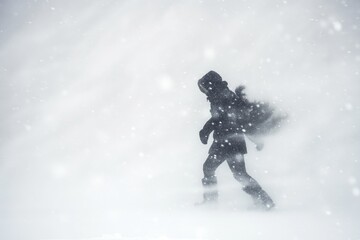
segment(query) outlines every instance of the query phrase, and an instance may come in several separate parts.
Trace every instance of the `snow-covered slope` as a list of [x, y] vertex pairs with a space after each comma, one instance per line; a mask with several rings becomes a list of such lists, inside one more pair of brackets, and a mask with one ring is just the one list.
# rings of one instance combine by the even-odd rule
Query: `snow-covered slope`
[[[308, 0], [302, 1], [160, 1], [77, 1], [9, 0], [0, 2], [0, 228], [0, 239], [313, 239], [360, 239], [358, 226], [360, 208], [359, 123], [360, 5], [357, 0], [343, 1]], [[201, 200], [202, 164], [206, 157], [208, 147], [200, 143], [198, 132], [209, 116], [209, 104], [196, 86], [197, 80], [209, 70], [218, 71], [232, 88], [245, 83], [250, 98], [269, 101], [290, 114], [289, 123], [278, 133], [266, 139], [264, 151], [257, 152], [249, 142], [246, 158], [248, 172], [268, 191], [277, 203], [276, 211], [263, 213], [253, 209], [251, 201], [231, 175], [225, 164], [218, 171], [220, 202], [218, 207], [194, 207], [194, 202]]]

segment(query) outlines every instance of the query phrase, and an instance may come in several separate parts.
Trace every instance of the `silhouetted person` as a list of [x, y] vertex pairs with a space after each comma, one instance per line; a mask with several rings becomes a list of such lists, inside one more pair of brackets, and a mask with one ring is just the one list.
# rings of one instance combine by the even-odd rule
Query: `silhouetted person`
[[[201, 180], [205, 191], [203, 195], [204, 199], [204, 203], [217, 201], [218, 196], [218, 192], [216, 188], [217, 180], [215, 172], [219, 165], [226, 161], [232, 171], [234, 178], [242, 184], [242, 189], [253, 198], [255, 204], [270, 209], [274, 207], [274, 203], [267, 193], [262, 189], [258, 182], [247, 173], [244, 160], [244, 156], [247, 152], [244, 133], [248, 130], [256, 129], [252, 125], [252, 121], [256, 126], [256, 116], [262, 117], [259, 113], [251, 116], [253, 105], [246, 98], [242, 91], [243, 87], [237, 89], [236, 94], [227, 88], [227, 82], [223, 81], [220, 75], [211, 70], [198, 81], [198, 85], [201, 91], [205, 93], [211, 105], [211, 117], [205, 124], [199, 134], [202, 143], [207, 144], [209, 136], [212, 132], [214, 140], [209, 150], [209, 155], [203, 166], [204, 178]], [[260, 151], [264, 144], [254, 142]]]

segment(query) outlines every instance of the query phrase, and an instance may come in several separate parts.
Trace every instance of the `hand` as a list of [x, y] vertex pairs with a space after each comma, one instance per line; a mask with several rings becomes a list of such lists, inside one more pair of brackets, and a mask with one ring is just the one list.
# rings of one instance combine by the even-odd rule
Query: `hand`
[[201, 130], [199, 133], [200, 139], [203, 144], [207, 144], [209, 135], [206, 134], [204, 130]]
[[256, 145], [256, 149], [259, 151], [261, 151], [263, 149], [264, 145], [264, 143], [259, 143]]

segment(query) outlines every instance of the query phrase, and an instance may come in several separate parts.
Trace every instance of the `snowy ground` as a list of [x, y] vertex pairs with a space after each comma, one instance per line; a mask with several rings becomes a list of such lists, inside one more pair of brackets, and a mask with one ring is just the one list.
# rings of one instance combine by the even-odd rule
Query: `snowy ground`
[[[2, 0], [0, 7], [0, 239], [82, 240], [99, 239], [314, 239], [360, 240], [360, 192], [359, 103], [360, 97], [360, 2], [356, 0], [342, 1], [325, 0], [283, 1], [189, 1], [88, 1]], [[207, 101], [197, 88], [196, 81], [210, 69], [218, 71], [232, 88], [245, 83], [250, 98], [270, 101], [290, 114], [289, 123], [278, 133], [266, 139], [264, 151], [257, 152], [249, 142], [249, 153], [246, 157], [248, 171], [274, 198], [278, 208], [270, 212], [257, 211], [231, 175], [225, 164], [218, 169], [220, 201], [218, 206], [195, 207], [194, 203], [201, 200], [202, 165], [209, 147], [200, 143], [198, 132], [209, 116]]]

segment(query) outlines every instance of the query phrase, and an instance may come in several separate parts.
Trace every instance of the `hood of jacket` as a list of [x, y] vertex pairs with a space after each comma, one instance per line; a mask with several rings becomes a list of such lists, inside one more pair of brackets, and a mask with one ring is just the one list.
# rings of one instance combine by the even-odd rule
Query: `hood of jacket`
[[216, 97], [216, 95], [218, 95], [222, 92], [227, 88], [227, 82], [222, 80], [221, 76], [217, 73], [215, 71], [211, 71], [206, 74], [200, 79], [199, 78], [198, 84], [200, 91], [207, 95], [210, 98]]

